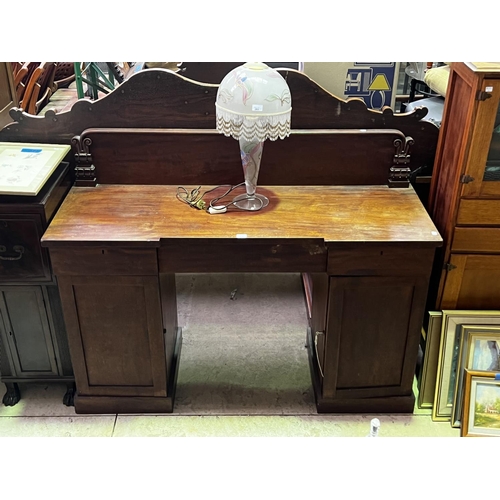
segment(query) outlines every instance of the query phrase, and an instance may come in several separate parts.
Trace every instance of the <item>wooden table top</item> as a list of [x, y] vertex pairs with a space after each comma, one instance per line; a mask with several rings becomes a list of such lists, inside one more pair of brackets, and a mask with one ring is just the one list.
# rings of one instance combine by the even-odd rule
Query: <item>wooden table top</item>
[[[257, 212], [247, 212], [233, 208], [224, 214], [211, 215], [204, 211], [194, 209], [176, 199], [177, 186], [160, 185], [99, 185], [95, 187], [73, 187], [42, 238], [42, 246], [94, 243], [110, 244], [123, 243], [159, 246], [161, 239], [197, 239], [216, 238], [285, 239], [292, 238], [305, 239], [320, 238], [327, 242], [418, 242], [431, 246], [440, 246], [442, 240], [432, 221], [412, 188], [394, 189], [382, 186], [261, 186], [256, 190], [270, 198], [269, 206]], [[204, 196], [207, 202], [215, 197], [218, 191]], [[241, 187], [226, 199], [231, 200], [235, 193], [243, 192]], [[196, 186], [185, 187], [189, 190]]]

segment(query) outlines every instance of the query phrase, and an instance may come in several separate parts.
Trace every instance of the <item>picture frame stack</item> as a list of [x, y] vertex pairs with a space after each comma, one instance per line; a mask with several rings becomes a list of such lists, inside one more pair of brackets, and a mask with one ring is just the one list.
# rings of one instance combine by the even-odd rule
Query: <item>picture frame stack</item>
[[461, 436], [500, 436], [500, 310], [488, 311], [472, 310], [445, 310], [441, 311], [430, 311], [425, 338], [425, 349], [422, 366], [418, 378], [418, 407], [432, 409], [432, 420], [440, 422], [450, 421], [452, 427], [461, 428]]

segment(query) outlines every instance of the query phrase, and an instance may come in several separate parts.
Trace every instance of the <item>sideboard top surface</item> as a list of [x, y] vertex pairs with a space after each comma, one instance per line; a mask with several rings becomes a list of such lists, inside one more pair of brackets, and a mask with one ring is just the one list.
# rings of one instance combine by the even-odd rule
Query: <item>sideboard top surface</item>
[[[269, 206], [258, 212], [245, 212], [233, 208], [225, 214], [212, 215], [190, 207], [176, 199], [177, 187], [165, 185], [98, 185], [94, 187], [73, 187], [42, 239], [42, 246], [94, 244], [122, 244], [159, 246], [162, 239], [269, 239], [309, 239], [320, 238], [327, 242], [418, 242], [424, 245], [437, 247], [442, 243], [441, 237], [412, 188], [392, 189], [384, 186], [262, 186], [257, 189], [271, 200]], [[224, 187], [203, 197], [207, 202], [224, 192]], [[244, 188], [239, 188], [217, 205], [229, 201]], [[184, 186], [189, 190], [196, 186]]]

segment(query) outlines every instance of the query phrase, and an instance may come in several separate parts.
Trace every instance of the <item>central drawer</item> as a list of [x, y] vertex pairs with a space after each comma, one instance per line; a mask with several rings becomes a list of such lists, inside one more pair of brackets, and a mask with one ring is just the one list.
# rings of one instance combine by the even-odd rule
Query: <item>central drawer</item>
[[161, 273], [191, 272], [324, 272], [326, 268], [326, 261], [327, 251], [323, 239], [196, 239], [162, 241], [159, 251], [159, 268]]
[[85, 247], [63, 247], [51, 248], [50, 253], [54, 275], [68, 275], [79, 276], [92, 275], [97, 276], [101, 275], [118, 276], [138, 276], [157, 275], [158, 271], [157, 254], [156, 249], [132, 248], [121, 248], [101, 246], [89, 246]]

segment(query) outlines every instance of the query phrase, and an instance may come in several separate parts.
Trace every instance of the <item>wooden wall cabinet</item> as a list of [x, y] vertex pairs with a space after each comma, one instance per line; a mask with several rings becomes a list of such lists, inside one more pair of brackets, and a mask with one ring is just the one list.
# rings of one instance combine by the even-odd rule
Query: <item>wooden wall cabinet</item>
[[433, 220], [443, 237], [444, 245], [438, 252], [433, 275], [433, 286], [428, 305], [430, 309], [499, 309], [500, 303], [500, 63], [452, 63], [430, 194], [429, 209]]
[[68, 390], [63, 399], [66, 405], [72, 404], [74, 389], [74, 380], [58, 288], [52, 273], [48, 250], [41, 247], [40, 239], [72, 184], [72, 176], [67, 163], [62, 163], [52, 175], [37, 196], [14, 196], [0, 195], [0, 378], [8, 389], [1, 402], [8, 406], [14, 406], [20, 399], [21, 395], [18, 383], [24, 382], [67, 382]]

